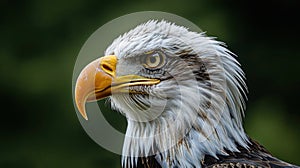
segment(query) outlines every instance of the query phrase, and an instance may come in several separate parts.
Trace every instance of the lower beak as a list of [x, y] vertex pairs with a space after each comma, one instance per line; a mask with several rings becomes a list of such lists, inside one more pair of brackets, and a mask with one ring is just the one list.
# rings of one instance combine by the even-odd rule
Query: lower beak
[[86, 102], [96, 101], [104, 98], [109, 96], [113, 93], [125, 93], [134, 92], [129, 90], [129, 87], [134, 86], [149, 85], [153, 85], [161, 82], [157, 79], [151, 79], [136, 75], [128, 75], [124, 76], [116, 77], [116, 73], [117, 57], [114, 55], [108, 55], [95, 60], [86, 66], [81, 72], [77, 79], [75, 87], [75, 102], [78, 109], [83, 118], [88, 119], [86, 112], [85, 107]]

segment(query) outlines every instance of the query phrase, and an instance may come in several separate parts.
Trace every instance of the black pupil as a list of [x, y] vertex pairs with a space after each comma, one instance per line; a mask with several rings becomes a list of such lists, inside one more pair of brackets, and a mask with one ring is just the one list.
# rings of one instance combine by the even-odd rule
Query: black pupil
[[155, 63], [157, 58], [156, 56], [152, 56], [151, 58], [150, 56], [150, 61], [151, 63]]

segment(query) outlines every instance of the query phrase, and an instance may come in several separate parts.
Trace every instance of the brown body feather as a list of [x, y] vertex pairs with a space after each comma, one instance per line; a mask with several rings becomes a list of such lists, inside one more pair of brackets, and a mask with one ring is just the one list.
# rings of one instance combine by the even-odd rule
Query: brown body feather
[[[201, 164], [203, 168], [298, 168], [300, 167], [285, 162], [276, 158], [262, 146], [253, 140], [251, 140], [251, 144], [249, 144], [249, 149], [246, 149], [240, 146], [238, 148], [240, 152], [235, 152], [225, 151], [229, 154], [227, 156], [223, 155], [218, 155], [218, 159], [208, 155], [207, 154]], [[138, 163], [135, 168], [163, 168], [160, 164], [155, 158], [155, 156], [151, 156], [145, 157], [138, 158]]]

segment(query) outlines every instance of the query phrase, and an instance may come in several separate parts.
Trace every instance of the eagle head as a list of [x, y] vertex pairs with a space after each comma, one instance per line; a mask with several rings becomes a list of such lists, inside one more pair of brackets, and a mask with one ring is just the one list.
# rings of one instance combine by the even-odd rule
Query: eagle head
[[[135, 165], [139, 157], [155, 156], [158, 161], [163, 165], [175, 166], [179, 164], [184, 167], [196, 166], [200, 168], [201, 160], [207, 154], [214, 156], [221, 154], [227, 155], [225, 149], [231, 151], [238, 151], [237, 145], [247, 147], [247, 138], [242, 126], [242, 119], [245, 106], [244, 102], [246, 87], [244, 80], [244, 74], [235, 58], [233, 53], [224, 47], [223, 43], [205, 35], [205, 33], [189, 31], [186, 27], [176, 25], [169, 22], [151, 20], [144, 23], [115, 39], [105, 52], [105, 56], [95, 60], [85, 67], [78, 77], [75, 88], [75, 96], [76, 104], [82, 116], [87, 120], [87, 114], [85, 110], [85, 103], [109, 97], [113, 108], [122, 113], [127, 119], [128, 124], [123, 149], [123, 165], [131, 166]], [[197, 164], [190, 162], [194, 160], [200, 160]]]

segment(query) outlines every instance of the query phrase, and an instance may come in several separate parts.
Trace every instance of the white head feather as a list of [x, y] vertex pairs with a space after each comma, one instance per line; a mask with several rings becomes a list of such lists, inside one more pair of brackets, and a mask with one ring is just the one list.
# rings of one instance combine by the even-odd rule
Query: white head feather
[[[233, 58], [234, 54], [224, 47], [223, 43], [206, 36], [203, 32], [199, 33], [190, 31], [186, 28], [164, 21], [150, 21], [140, 25], [119, 37], [108, 47], [105, 54], [113, 54], [118, 55], [117, 76], [131, 74], [146, 75], [143, 66], [139, 64], [139, 56], [149, 51], [162, 50], [169, 57], [164, 72], [172, 78], [162, 80], [159, 84], [147, 88], [148, 96], [140, 95], [118, 94], [111, 96], [112, 107], [118, 110], [127, 117], [128, 125], [123, 150], [123, 166], [131, 167], [136, 164], [137, 157], [156, 155], [156, 159], [165, 167], [174, 167], [180, 163], [180, 167], [201, 167], [201, 160], [207, 155], [215, 156], [219, 154], [227, 155], [225, 150], [238, 151], [237, 145], [247, 148], [248, 139], [242, 127], [242, 118], [245, 105], [244, 99], [246, 90], [243, 73], [238, 62]], [[195, 59], [202, 62], [196, 65], [186, 61], [191, 58], [180, 58], [178, 55], [184, 52], [196, 57]], [[199, 80], [194, 73], [201, 70], [208, 74], [208, 79]], [[197, 70], [199, 64], [202, 69]], [[145, 77], [158, 77], [154, 75]]]

